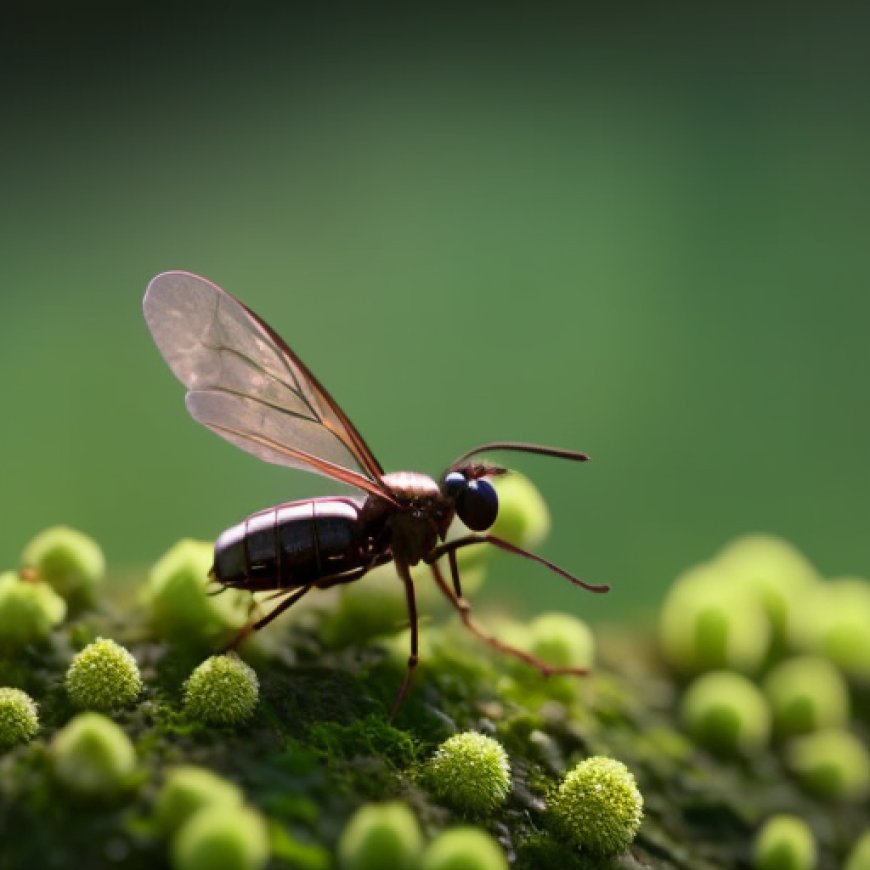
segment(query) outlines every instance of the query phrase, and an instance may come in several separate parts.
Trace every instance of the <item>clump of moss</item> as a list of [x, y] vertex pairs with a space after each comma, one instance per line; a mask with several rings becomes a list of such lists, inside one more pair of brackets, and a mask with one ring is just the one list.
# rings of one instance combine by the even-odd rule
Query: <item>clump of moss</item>
[[259, 682], [253, 669], [234, 654], [211, 656], [199, 665], [190, 676], [184, 686], [184, 710], [193, 718], [208, 723], [234, 725], [242, 723], [253, 714], [259, 699]]
[[523, 548], [533, 548], [546, 538], [550, 531], [551, 523], [549, 508], [540, 492], [531, 480], [518, 472], [512, 471], [507, 474], [497, 476], [491, 479], [498, 496], [498, 514], [495, 522], [489, 532]]
[[861, 741], [849, 732], [835, 727], [796, 738], [787, 747], [786, 758], [790, 768], [807, 790], [824, 798], [849, 802], [861, 801], [870, 794], [870, 755]]
[[338, 844], [338, 861], [343, 870], [381, 870], [388, 867], [392, 870], [413, 870], [417, 866], [422, 846], [422, 836], [416, 818], [410, 808], [398, 801], [381, 804], [367, 804], [358, 809], [345, 827]]
[[757, 752], [767, 744], [771, 730], [771, 714], [765, 698], [757, 687], [743, 675], [727, 671], [715, 671], [697, 678], [689, 685], [682, 699], [681, 716], [685, 728], [697, 743], [723, 755], [750, 754]]
[[30, 643], [46, 640], [52, 629], [64, 620], [67, 610], [65, 601], [43, 580], [24, 580], [15, 572], [10, 571], [0, 574], [0, 647], [8, 649], [20, 648]]
[[507, 870], [508, 866], [504, 852], [495, 840], [484, 831], [473, 827], [457, 827], [444, 832], [434, 839], [424, 853], [420, 870]]
[[266, 865], [269, 857], [269, 846], [266, 825], [260, 814], [251, 809], [225, 806], [211, 806], [196, 812], [178, 831], [171, 843], [171, 857], [174, 870], [258, 870]]
[[582, 761], [565, 776], [550, 798], [549, 809], [557, 832], [576, 845], [597, 855], [612, 856], [625, 851], [637, 835], [643, 815], [643, 799], [633, 775], [623, 763], [609, 757], [593, 756]]
[[139, 696], [142, 690], [142, 679], [135, 659], [129, 651], [111, 639], [99, 638], [77, 654], [66, 673], [65, 686], [71, 700], [78, 708], [105, 711], [118, 709], [132, 704]]
[[792, 736], [828, 727], [840, 727], [848, 724], [850, 713], [850, 704], [848, 688], [841, 674], [829, 661], [813, 656], [801, 656], [784, 661], [772, 669], [765, 678], [763, 686], [771, 708], [776, 732], [785, 736]]
[[170, 548], [154, 565], [149, 574], [144, 592], [153, 628], [161, 636], [186, 646], [210, 646], [231, 636], [244, 625], [248, 617], [250, 596], [239, 590], [228, 589], [216, 594], [208, 594], [209, 576], [213, 559], [212, 543], [183, 538]]
[[207, 807], [241, 807], [243, 800], [242, 792], [235, 784], [217, 775], [207, 768], [191, 765], [180, 765], [169, 770], [155, 802], [154, 812], [157, 825], [165, 835], [173, 834], [197, 812]]
[[439, 800], [466, 814], [485, 817], [505, 801], [510, 791], [511, 784], [509, 759], [503, 747], [496, 740], [483, 734], [469, 731], [454, 735], [443, 742], [424, 766], [424, 779], [431, 793]]
[[817, 849], [815, 837], [806, 822], [797, 816], [781, 814], [768, 819], [756, 835], [753, 847], [753, 867], [757, 870], [813, 870], [817, 860]]
[[17, 688], [1, 687], [0, 692], [0, 751], [5, 750], [15, 745], [26, 742], [32, 739], [38, 731], [39, 723], [37, 705], [29, 695]]
[[56, 778], [67, 791], [84, 798], [112, 798], [128, 786], [136, 764], [136, 755], [132, 743], [120, 727], [99, 713], [87, 712], [78, 715], [55, 735], [50, 748], [53, 769]]
[[796, 615], [819, 580], [816, 570], [801, 552], [789, 542], [773, 535], [752, 534], [737, 538], [722, 549], [716, 557], [715, 564], [725, 585], [741, 587], [757, 598], [765, 609], [772, 631], [772, 645], [779, 650], [791, 645], [795, 625]]
[[796, 629], [796, 643], [799, 648], [827, 658], [847, 674], [861, 680], [870, 679], [870, 582], [859, 578], [842, 578], [818, 584], [806, 598], [800, 613]]
[[35, 536], [25, 547], [21, 559], [22, 568], [33, 571], [38, 578], [47, 582], [69, 603], [75, 605], [88, 605], [93, 603], [96, 589], [105, 577], [105, 559], [102, 550], [97, 542], [81, 532], [66, 526], [56, 526], [47, 529]]
[[762, 606], [752, 592], [743, 587], [730, 584], [714, 563], [691, 568], [677, 579], [667, 594], [660, 613], [659, 629], [660, 645], [665, 658], [679, 673], [692, 674], [723, 668], [748, 673], [756, 672], [765, 660], [770, 644], [770, 623]]
[[544, 613], [533, 619], [529, 626], [530, 636], [530, 652], [552, 667], [591, 668], [594, 660], [594, 640], [592, 632], [588, 625], [575, 617], [564, 613]]
[[855, 843], [850, 851], [845, 864], [843, 870], [870, 870], [870, 829], [867, 829]]

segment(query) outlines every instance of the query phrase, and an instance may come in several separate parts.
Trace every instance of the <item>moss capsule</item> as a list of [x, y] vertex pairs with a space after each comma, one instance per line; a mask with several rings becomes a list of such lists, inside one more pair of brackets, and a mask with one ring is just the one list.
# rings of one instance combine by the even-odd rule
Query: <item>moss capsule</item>
[[46, 639], [54, 627], [63, 621], [67, 610], [65, 601], [44, 581], [23, 580], [15, 571], [0, 573], [0, 647], [13, 649]]
[[454, 735], [443, 742], [425, 765], [424, 774], [427, 787], [437, 799], [466, 814], [480, 816], [489, 814], [504, 802], [509, 794], [511, 785], [509, 760], [503, 747], [495, 739], [479, 733], [470, 731]]
[[35, 571], [38, 578], [47, 582], [67, 601], [76, 605], [84, 605], [93, 603], [97, 586], [103, 581], [105, 574], [105, 560], [102, 550], [96, 541], [79, 531], [65, 526], [56, 526], [45, 530], [33, 538], [25, 547], [21, 559], [22, 567]]
[[422, 836], [415, 816], [409, 807], [399, 802], [365, 805], [356, 811], [342, 833], [338, 847], [339, 864], [342, 870], [382, 870], [388, 866], [392, 870], [413, 870], [417, 867], [422, 846]]
[[787, 746], [786, 759], [789, 767], [807, 790], [823, 798], [847, 802], [856, 802], [865, 799], [870, 793], [870, 756], [865, 745], [856, 737], [843, 729], [831, 728], [796, 738]]
[[242, 792], [235, 784], [219, 776], [206, 768], [190, 765], [183, 765], [169, 769], [155, 804], [155, 818], [159, 827], [164, 834], [172, 834], [197, 812], [207, 807], [241, 807], [243, 800]]
[[112, 798], [127, 787], [136, 764], [136, 756], [132, 743], [121, 728], [103, 715], [95, 712], [86, 712], [78, 715], [55, 735], [50, 748], [53, 768], [56, 778], [67, 791], [86, 798]]
[[547, 664], [558, 667], [591, 668], [594, 657], [594, 641], [591, 629], [582, 621], [568, 614], [560, 613], [545, 613], [533, 619], [529, 626], [530, 634], [530, 651]]
[[131, 704], [141, 695], [142, 681], [137, 663], [129, 651], [111, 639], [99, 638], [77, 653], [66, 673], [65, 686], [71, 700], [78, 708], [105, 711], [111, 711]]
[[859, 838], [853, 846], [848, 855], [843, 870], [870, 870], [870, 828], [868, 828]]
[[541, 493], [530, 479], [519, 473], [512, 471], [507, 474], [495, 477], [492, 481], [498, 496], [498, 515], [489, 533], [503, 538], [518, 546], [533, 549], [548, 536], [551, 526], [551, 522], [549, 509]]
[[0, 752], [15, 745], [27, 742], [34, 737], [38, 730], [39, 724], [37, 705], [29, 695], [17, 688], [1, 687], [0, 692]]
[[764, 692], [770, 703], [776, 733], [785, 736], [792, 736], [828, 727], [843, 726], [849, 721], [850, 705], [848, 688], [841, 674], [830, 662], [818, 657], [802, 656], [784, 661], [770, 671], [763, 683]]
[[753, 867], [757, 870], [812, 870], [816, 867], [817, 857], [817, 849], [815, 837], [806, 822], [798, 816], [779, 814], [767, 820], [756, 836], [753, 847]]
[[457, 827], [446, 831], [435, 838], [426, 850], [420, 866], [422, 870], [507, 870], [508, 866], [504, 852], [495, 840], [485, 831], [472, 827]]
[[253, 669], [234, 654], [211, 656], [200, 664], [191, 674], [184, 686], [184, 704], [186, 712], [195, 719], [208, 723], [234, 725], [245, 721], [254, 713], [259, 697], [259, 682]]
[[639, 829], [643, 813], [643, 799], [633, 775], [625, 765], [614, 759], [602, 756], [593, 756], [581, 762], [567, 774], [551, 796], [549, 808], [557, 830], [575, 845], [598, 855], [609, 856], [620, 854], [632, 843]]
[[715, 671], [697, 678], [689, 685], [682, 699], [681, 716], [685, 728], [696, 742], [722, 755], [751, 754], [763, 748], [768, 742], [771, 729], [771, 715], [767, 702], [758, 688], [743, 675], [727, 671]]
[[202, 809], [194, 814], [178, 831], [171, 843], [171, 859], [174, 870], [259, 870], [268, 862], [269, 852], [268, 836], [265, 822], [259, 813], [247, 808], [219, 806]]

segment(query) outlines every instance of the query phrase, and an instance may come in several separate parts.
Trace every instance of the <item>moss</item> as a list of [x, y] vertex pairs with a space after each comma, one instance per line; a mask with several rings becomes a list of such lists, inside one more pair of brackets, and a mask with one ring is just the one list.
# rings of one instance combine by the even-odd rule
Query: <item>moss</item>
[[21, 558], [22, 569], [36, 573], [36, 577], [48, 583], [68, 602], [74, 607], [88, 606], [94, 603], [97, 589], [105, 577], [105, 560], [102, 550], [96, 541], [79, 531], [65, 526], [57, 526], [45, 530], [36, 536], [25, 546]]
[[503, 851], [496, 841], [483, 830], [470, 827], [459, 827], [444, 832], [431, 843], [424, 854], [421, 864], [421, 870], [507, 870], [508, 864]]
[[193, 718], [207, 723], [229, 725], [238, 725], [251, 717], [259, 700], [259, 682], [253, 669], [235, 655], [211, 656], [195, 669], [184, 684], [184, 709]]
[[172, 768], [167, 772], [165, 780], [156, 800], [154, 810], [155, 819], [159, 828], [164, 835], [169, 835], [175, 832], [197, 812], [204, 808], [216, 806], [233, 808], [242, 806], [243, 798], [241, 790], [235, 785], [206, 768], [190, 765], [183, 765]]
[[0, 689], [0, 752], [17, 744], [27, 742], [35, 736], [39, 728], [39, 722], [37, 706], [31, 697], [19, 689], [4, 687]]
[[869, 827], [854, 844], [850, 850], [844, 866], [842, 870], [870, 870], [870, 829]]
[[65, 686], [72, 701], [78, 708], [106, 711], [117, 709], [132, 704], [139, 696], [142, 690], [142, 681], [137, 663], [129, 651], [110, 639], [99, 638], [77, 654], [66, 673]]
[[424, 768], [424, 779], [431, 792], [438, 800], [446, 803], [462, 813], [477, 816], [485, 816], [491, 813], [505, 801], [510, 791], [510, 762], [504, 749], [494, 738], [475, 732], [463, 732], [446, 739], [427, 762]]
[[259, 870], [266, 865], [269, 855], [267, 827], [259, 814], [249, 809], [221, 806], [213, 806], [199, 810], [183, 825], [172, 840], [171, 849], [172, 864], [175, 870]]
[[815, 837], [804, 819], [791, 815], [781, 814], [767, 820], [756, 836], [753, 847], [753, 867], [757, 870], [812, 870], [816, 867], [817, 857], [817, 849]]
[[787, 758], [789, 767], [808, 790], [824, 798], [840, 801], [863, 801], [870, 793], [870, 754], [862, 741], [852, 734], [843, 730], [832, 728], [794, 739], [787, 748]]
[[23, 579], [16, 573], [11, 571], [0, 574], [0, 650], [16, 650], [30, 643], [47, 641], [52, 629], [64, 620], [67, 610], [65, 601], [44, 581]]
[[623, 763], [609, 757], [593, 756], [581, 762], [568, 772], [550, 798], [550, 813], [557, 831], [568, 840], [591, 853], [606, 856], [621, 854], [632, 843], [639, 829], [643, 813], [643, 799], [633, 775]]
[[396, 870], [415, 870], [422, 847], [422, 837], [418, 823], [412, 811], [404, 804], [392, 802], [381, 804], [368, 804], [358, 809], [343, 831], [338, 846], [338, 860], [343, 870], [381, 870], [386, 867]]

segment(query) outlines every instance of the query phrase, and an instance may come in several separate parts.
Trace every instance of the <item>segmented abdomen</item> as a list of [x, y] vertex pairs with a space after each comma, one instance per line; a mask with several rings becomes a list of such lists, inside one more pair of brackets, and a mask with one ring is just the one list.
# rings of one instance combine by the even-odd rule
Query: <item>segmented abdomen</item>
[[256, 513], [223, 532], [216, 541], [213, 572], [216, 579], [222, 584], [254, 591], [296, 587], [358, 567], [365, 563], [362, 553], [358, 518], [360, 504], [349, 498], [323, 498], [282, 504]]

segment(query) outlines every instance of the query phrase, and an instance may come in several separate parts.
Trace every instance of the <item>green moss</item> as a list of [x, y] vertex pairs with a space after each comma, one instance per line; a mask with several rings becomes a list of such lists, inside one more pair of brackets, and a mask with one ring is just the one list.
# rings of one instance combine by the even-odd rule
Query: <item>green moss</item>
[[46, 641], [52, 629], [63, 621], [66, 615], [66, 603], [45, 581], [23, 579], [15, 572], [0, 573], [0, 650], [13, 650], [35, 642]]
[[211, 806], [196, 812], [180, 829], [173, 839], [171, 846], [171, 857], [174, 870], [258, 870], [266, 865], [269, 855], [267, 828], [261, 816], [253, 810], [226, 806]]
[[26, 742], [33, 738], [39, 729], [39, 722], [37, 706], [31, 697], [19, 689], [4, 687], [0, 689], [0, 752], [17, 744]]
[[766, 745], [771, 732], [771, 715], [766, 700], [757, 687], [742, 675], [726, 671], [716, 671], [697, 678], [689, 685], [682, 700], [681, 717], [685, 728], [698, 743], [712, 750], [727, 755], [742, 753], [755, 754]]
[[136, 762], [136, 755], [132, 743], [121, 728], [100, 713], [81, 713], [55, 735], [51, 745], [51, 756], [54, 773], [59, 783], [70, 793], [85, 798], [113, 799], [131, 784]]
[[234, 654], [210, 657], [196, 668], [187, 680], [184, 687], [184, 709], [192, 718], [208, 723], [230, 725], [238, 725], [251, 717], [259, 701], [259, 682], [253, 669]]
[[47, 582], [68, 602], [74, 606], [90, 605], [94, 603], [97, 587], [103, 581], [105, 573], [105, 560], [102, 550], [95, 540], [76, 530], [65, 526], [57, 526], [45, 530], [36, 536], [25, 546], [21, 559], [22, 568], [34, 572], [38, 578]]
[[420, 866], [422, 870], [507, 870], [508, 864], [503, 851], [496, 841], [484, 831], [474, 827], [457, 827], [441, 834], [431, 843], [425, 852]]
[[142, 690], [142, 682], [137, 663], [129, 651], [110, 639], [99, 638], [77, 654], [66, 673], [65, 686], [72, 701], [78, 708], [105, 711], [114, 710], [132, 704], [139, 696]]
[[431, 793], [440, 801], [446, 803], [462, 813], [477, 816], [485, 816], [491, 813], [507, 799], [511, 784], [509, 759], [503, 747], [493, 738], [474, 732], [463, 732], [446, 739], [427, 762], [424, 768], [424, 779]]
[[791, 736], [829, 727], [841, 727], [848, 723], [850, 715], [850, 704], [848, 688], [839, 671], [827, 661], [818, 657], [802, 656], [782, 662], [769, 672], [764, 681], [764, 690], [771, 707], [776, 733], [785, 736]]
[[643, 799], [633, 775], [623, 763], [609, 757], [593, 756], [581, 762], [567, 774], [550, 797], [550, 813], [556, 830], [569, 841], [592, 853], [605, 856], [616, 855], [626, 850], [637, 835], [643, 814]]
[[816, 839], [804, 819], [791, 815], [781, 814], [767, 820], [756, 836], [753, 848], [753, 867], [757, 870], [812, 870], [816, 867], [817, 855]]
[[241, 790], [234, 784], [205, 768], [192, 765], [181, 765], [169, 770], [156, 800], [154, 809], [155, 819], [159, 828], [164, 835], [169, 835], [175, 832], [200, 810], [207, 807], [240, 807], [244, 799]]
[[414, 870], [418, 863], [419, 855], [422, 850], [422, 836], [415, 815], [406, 805], [396, 802], [380, 804], [368, 804], [357, 810], [343, 831], [338, 846], [338, 860], [343, 870], [382, 870], [387, 867], [393, 870]]

